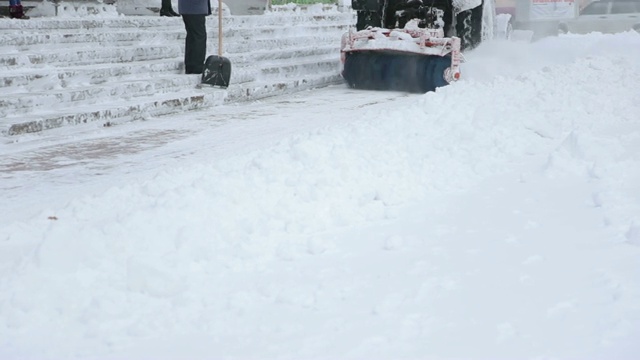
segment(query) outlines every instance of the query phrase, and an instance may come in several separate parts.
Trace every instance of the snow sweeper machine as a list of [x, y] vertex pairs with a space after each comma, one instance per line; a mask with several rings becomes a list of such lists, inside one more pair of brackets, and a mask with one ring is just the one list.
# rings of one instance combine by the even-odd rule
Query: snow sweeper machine
[[343, 35], [341, 44], [342, 76], [350, 87], [359, 89], [378, 90], [395, 90], [413, 92], [427, 92], [456, 81], [461, 77], [460, 67], [463, 57], [461, 52], [476, 47], [482, 41], [493, 37], [494, 32], [504, 32], [496, 29], [496, 20], [494, 0], [352, 0], [352, 7], [357, 13], [356, 26]]

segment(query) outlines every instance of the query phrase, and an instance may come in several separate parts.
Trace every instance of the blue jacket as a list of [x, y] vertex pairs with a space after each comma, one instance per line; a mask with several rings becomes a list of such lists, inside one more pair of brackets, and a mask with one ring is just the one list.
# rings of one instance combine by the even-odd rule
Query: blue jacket
[[211, 15], [211, 6], [209, 0], [178, 0], [178, 12], [182, 15]]

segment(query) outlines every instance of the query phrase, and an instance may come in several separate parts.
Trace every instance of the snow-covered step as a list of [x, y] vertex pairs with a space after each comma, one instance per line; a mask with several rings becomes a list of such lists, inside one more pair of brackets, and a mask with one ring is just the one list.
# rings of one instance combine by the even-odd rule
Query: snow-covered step
[[323, 73], [329, 73], [338, 74], [341, 67], [338, 60], [334, 53], [334, 55], [324, 59], [319, 59], [307, 60], [303, 59], [286, 65], [279, 64], [267, 65], [262, 66], [260, 70], [261, 79], [268, 79], [285, 78], [298, 77], [304, 74]]
[[[101, 63], [147, 61], [184, 56], [183, 46], [184, 40], [163, 41], [159, 44], [153, 41], [146, 42], [108, 43], [89, 42], [73, 46], [64, 45], [51, 50], [51, 45], [34, 45], [25, 49], [9, 48], [0, 47], [3, 51], [0, 55], [0, 66], [24, 68], [24, 67], [39, 64], [46, 66], [74, 66]], [[339, 43], [330, 37], [314, 36], [307, 37], [303, 36], [298, 38], [279, 38], [267, 40], [257, 40], [248, 44], [244, 42], [233, 42], [224, 46], [225, 56], [236, 59], [240, 62], [251, 62], [252, 53], [259, 57], [252, 61], [258, 61], [264, 58], [263, 54], [270, 54], [268, 58], [286, 58], [304, 56], [307, 52], [309, 57], [324, 51], [339, 52]], [[217, 50], [217, 41], [210, 39], [208, 43], [208, 52], [214, 54]]]
[[45, 66], [34, 68], [24, 68], [20, 67], [4, 74], [0, 82], [0, 95], [7, 93], [15, 93], [19, 90], [14, 87], [24, 87], [31, 85], [53, 89], [73, 86], [75, 84], [98, 84], [108, 82], [112, 82], [120, 77], [130, 75], [147, 76], [151, 77], [159, 74], [182, 73], [183, 65], [182, 57], [177, 58], [122, 63], [104, 63], [56, 68]]
[[[334, 13], [312, 14], [293, 14], [289, 13], [279, 14], [270, 13], [263, 16], [234, 16], [223, 18], [223, 28], [244, 27], [253, 28], [270, 26], [275, 25], [281, 25], [286, 24], [285, 27], [290, 28], [300, 26], [306, 26], [311, 24], [330, 25], [347, 25], [352, 23], [353, 17], [347, 13]], [[210, 26], [210, 23], [217, 26], [217, 19], [213, 16], [208, 18], [207, 26]]]
[[294, 48], [286, 48], [280, 51], [258, 51], [250, 53], [232, 54], [227, 54], [233, 65], [242, 66], [249, 66], [266, 62], [280, 61], [280, 64], [285, 65], [287, 60], [294, 60], [304, 58], [315, 58], [329, 56], [334, 56], [337, 61], [340, 57], [339, 46], [333, 44], [329, 46], [304, 47]]
[[[0, 116], [5, 116], [28, 113], [42, 108], [57, 109], [72, 107], [79, 102], [94, 104], [102, 102], [106, 99], [121, 98], [134, 98], [148, 96], [153, 96], [160, 93], [174, 92], [186, 87], [194, 86], [192, 77], [186, 76], [173, 69], [170, 74], [160, 73], [154, 74], [148, 78], [142, 78], [140, 73], [130, 72], [126, 75], [114, 77], [106, 75], [98, 78], [89, 78], [78, 75], [75, 81], [72, 73], [66, 73], [67, 77], [55, 76], [38, 78], [40, 91], [35, 91], [31, 88], [5, 87], [0, 93]], [[260, 68], [260, 75], [240, 69], [233, 71], [232, 83], [243, 83], [257, 80], [258, 76], [262, 81], [281, 78], [287, 79], [309, 73], [338, 73], [339, 66], [336, 59], [326, 58], [311, 60], [295, 60], [298, 62], [285, 65], [277, 64], [266, 64]], [[106, 74], [109, 69], [103, 69]]]
[[4, 32], [13, 30], [17, 32], [26, 33], [30, 31], [47, 30], [59, 30], [68, 29], [89, 31], [98, 30], [102, 31], [109, 28], [120, 29], [129, 29], [137, 31], [149, 28], [158, 29], [173, 27], [184, 27], [181, 19], [156, 16], [123, 16], [114, 18], [102, 17], [87, 18], [77, 17], [54, 17], [32, 18], [33, 21], [15, 21], [8, 19], [0, 19], [0, 30]]
[[[181, 19], [175, 19], [145, 16], [110, 19], [36, 19], [30, 23], [0, 20], [0, 92], [0, 132], [11, 135], [69, 125], [98, 121], [113, 123], [151, 116], [159, 116], [232, 102], [252, 100], [340, 82], [339, 48], [341, 35], [347, 28], [349, 17], [342, 14], [327, 16], [293, 15], [292, 19], [278, 15], [228, 17], [224, 19], [224, 54], [232, 63], [231, 86], [227, 89], [196, 89], [201, 76], [183, 74], [184, 39], [185, 33]], [[210, 17], [207, 21], [208, 31], [208, 55], [217, 53], [217, 19]]]
[[[44, 68], [51, 67], [65, 68], [95, 64], [138, 63], [142, 66], [147, 62], [181, 58], [185, 55], [180, 44], [163, 46], [151, 45], [116, 47], [90, 47], [83, 49], [56, 49], [49, 52], [4, 54], [0, 56], [0, 66], [13, 67], [20, 69], [24, 69], [35, 66]], [[253, 66], [264, 61], [270, 61], [322, 56], [334, 54], [339, 59], [339, 47], [336, 43], [326, 46], [287, 48], [281, 48], [240, 53], [224, 53], [231, 60], [234, 67]], [[0, 70], [0, 76], [5, 72]]]
[[[174, 53], [182, 52], [184, 41], [184, 33], [161, 38], [158, 34], [144, 36], [136, 33], [137, 41], [101, 41], [96, 38], [88, 37], [86, 42], [62, 44], [54, 50], [44, 37], [38, 41], [44, 42], [30, 45], [12, 46], [0, 46], [0, 66], [12, 66], [23, 67], [26, 63], [50, 65], [62, 61], [64, 65], [78, 65], [71, 62], [74, 58], [93, 63], [94, 59], [102, 58], [104, 61], [112, 63], [114, 56], [128, 58], [133, 61], [146, 60], [139, 57], [141, 53], [157, 57], [157, 53], [170, 47]], [[256, 39], [250, 43], [243, 41], [233, 41], [223, 44], [225, 54], [229, 56], [260, 51], [276, 52], [273, 49], [289, 49], [295, 47], [304, 47], [309, 48], [312, 43], [313, 47], [324, 46], [333, 46], [339, 49], [339, 44], [334, 39], [341, 34], [337, 33], [332, 37], [325, 34], [319, 35], [281, 36], [265, 39]], [[210, 37], [208, 43], [208, 53], [217, 52], [217, 39]], [[117, 53], [113, 53], [112, 49], [116, 49]]]
[[234, 85], [249, 86], [244, 83], [257, 82], [267, 82], [276, 83], [279, 81], [288, 81], [292, 79], [307, 77], [311, 74], [319, 75], [325, 77], [329, 76], [332, 77], [339, 75], [341, 66], [339, 62], [333, 55], [323, 58], [304, 58], [291, 60], [283, 64], [282, 62], [268, 63], [261, 63], [257, 66], [237, 67], [233, 68], [230, 83]]
[[179, 74], [170, 74], [158, 76], [151, 81], [137, 77], [128, 78], [124, 77], [115, 82], [107, 82], [103, 84], [74, 87], [67, 89], [54, 89], [38, 91], [19, 92], [0, 98], [0, 116], [6, 116], [11, 114], [32, 112], [42, 108], [53, 109], [61, 109], [67, 107], [72, 107], [79, 102], [93, 104], [119, 98], [132, 98], [156, 95], [167, 92], [173, 92], [178, 89], [194, 86], [190, 76]]
[[31, 46], [41, 44], [51, 45], [52, 44], [61, 44], [70, 45], [92, 43], [99, 43], [104, 44], [122, 42], [145, 42], [150, 43], [164, 41], [183, 41], [185, 36], [185, 30], [176, 28], [171, 30], [155, 29], [133, 32], [120, 29], [108, 29], [108, 31], [88, 31], [83, 29], [59, 31], [54, 32], [48, 31], [36, 31], [20, 34], [4, 33], [0, 33], [0, 44], [3, 46]]
[[[276, 36], [263, 39], [254, 39], [249, 43], [245, 41], [229, 41], [224, 43], [223, 47], [225, 54], [231, 56], [236, 53], [241, 54], [245, 54], [260, 51], [267, 51], [274, 52], [274, 49], [280, 49], [284, 50], [296, 47], [308, 47], [328, 46], [332, 45], [339, 49], [340, 43], [335, 41], [336, 37], [339, 39], [340, 34], [334, 34], [334, 36], [328, 36], [325, 34], [301, 35]], [[209, 44], [212, 49], [217, 49], [217, 38], [212, 40]]]
[[[0, 82], [0, 94], [16, 91], [11, 89], [1, 89], [15, 86], [25, 86], [36, 82], [49, 89], [73, 86], [74, 83], [93, 84], [117, 81], [119, 77], [130, 75], [149, 75], [154, 77], [160, 74], [179, 74], [182, 70], [182, 56], [171, 59], [165, 59], [120, 63], [105, 63], [71, 66], [60, 68], [52, 68], [46, 64], [37, 68], [25, 68], [21, 66], [5, 74]], [[325, 62], [331, 60], [338, 61], [338, 49], [334, 46], [322, 48], [295, 50], [291, 52], [282, 52], [274, 56], [267, 52], [246, 57], [232, 57], [234, 70], [238, 70], [245, 66], [253, 66], [257, 63], [261, 64], [261, 73], [277, 73], [279, 67], [290, 68], [296, 65], [290, 65], [280, 61], [269, 65], [260, 63], [264, 60], [276, 61], [282, 58], [297, 59], [311, 57]], [[323, 54], [327, 55], [327, 60], [322, 60], [319, 56]], [[242, 81], [250, 80], [236, 79]]]
[[[102, 30], [111, 28], [118, 29], [131, 29], [138, 30], [148, 28], [160, 29], [172, 27], [185, 29], [180, 17], [173, 18], [154, 16], [121, 16], [110, 18], [55, 18], [37, 18], [37, 21], [19, 22], [8, 19], [0, 19], [0, 31], [9, 31], [13, 30], [24, 32], [42, 30], [83, 29], [89, 31], [95, 29]], [[255, 29], [272, 26], [282, 26], [286, 23], [286, 28], [293, 28], [298, 26], [321, 25], [345, 25], [351, 23], [351, 15], [344, 13], [334, 13], [330, 14], [269, 14], [262, 16], [230, 16], [223, 19], [223, 29], [235, 29], [244, 28]], [[206, 26], [210, 29], [217, 29], [217, 16], [208, 16]]]
[[142, 119], [149, 116], [160, 116], [214, 106], [222, 104], [224, 94], [220, 92], [207, 92], [192, 90], [184, 90], [178, 93], [168, 94], [160, 94], [156, 96], [147, 98], [142, 101], [133, 101], [129, 99], [121, 99], [102, 104], [86, 104], [60, 111], [41, 112], [23, 116], [16, 116], [8, 118], [8, 122], [2, 131], [8, 135], [15, 135], [35, 132], [70, 125], [83, 124], [93, 122], [100, 122], [100, 126], [108, 126], [114, 123]]
[[0, 66], [12, 66], [24, 68], [26, 66], [40, 65], [45, 66], [69, 66], [86, 65], [90, 64], [145, 61], [179, 57], [184, 55], [181, 44], [167, 45], [147, 45], [143, 44], [135, 46], [110, 46], [102, 44], [87, 45], [83, 48], [73, 47], [68, 48], [64, 47], [59, 47], [45, 51], [32, 52], [28, 51], [5, 54], [0, 54]]
[[[0, 48], [5, 53], [13, 51], [35, 51], [53, 44], [63, 45], [65, 49], [81, 48], [87, 44], [101, 44], [106, 46], [149, 45], [180, 44], [184, 43], [185, 33], [184, 29], [167, 30], [163, 29], [128, 32], [120, 29], [104, 31], [98, 31], [66, 30], [53, 32], [49, 31], [14, 34], [0, 33]], [[341, 25], [333, 28], [318, 26], [310, 26], [302, 29], [284, 29], [280, 27], [263, 28], [258, 32], [254, 29], [231, 29], [224, 32], [224, 40], [225, 50], [230, 53], [252, 51], [258, 49], [271, 49], [275, 46], [288, 46], [293, 43], [304, 44], [314, 43], [326, 38], [329, 33], [339, 36], [347, 29]], [[217, 31], [209, 30], [208, 36], [217, 47]], [[255, 39], [252, 43], [247, 43], [246, 38]]]
[[[173, 18], [154, 16], [133, 16], [127, 17], [91, 19], [79, 18], [39, 18], [35, 21], [27, 22], [17, 22], [10, 19], [0, 19], [0, 30], [4, 33], [24, 33], [54, 30], [81, 31], [108, 31], [112, 29], [126, 30], [130, 29], [136, 31], [154, 29], [185, 29], [181, 18], [177, 17]], [[225, 33], [229, 30], [248, 29], [257, 30], [270, 27], [278, 27], [286, 29], [304, 28], [318, 26], [346, 26], [349, 22], [347, 13], [335, 15], [273, 16], [268, 15], [262, 16], [247, 16], [225, 17], [222, 24]], [[211, 30], [218, 30], [217, 16], [208, 16], [206, 23], [207, 28]]]
[[[59, 87], [68, 87], [79, 82], [93, 84], [118, 81], [120, 77], [128, 75], [147, 75], [155, 77], [159, 74], [180, 74], [182, 69], [182, 53], [175, 48], [172, 52], [165, 48], [165, 53], [160, 52], [158, 57], [163, 57], [167, 55], [174, 55], [174, 58], [132, 61], [117, 63], [94, 60], [94, 64], [82, 65], [91, 59], [71, 61], [72, 57], [67, 57], [69, 66], [58, 68], [51, 68], [52, 61], [44, 60], [39, 56], [29, 59], [30, 64], [39, 63], [39, 67], [25, 67], [26, 62], [24, 55], [18, 56], [14, 59], [4, 58], [4, 60], [16, 65], [16, 70], [4, 72], [0, 70], [0, 75], [3, 75], [0, 84], [0, 94], [16, 91], [8, 88], [14, 86], [24, 86], [38, 82], [47, 89], [53, 89]], [[335, 45], [326, 47], [306, 48], [294, 49], [275, 53], [266, 51], [253, 53], [253, 55], [228, 56], [232, 61], [234, 72], [244, 67], [252, 67], [259, 66], [264, 74], [277, 72], [277, 67], [292, 67], [285, 60], [296, 61], [300, 59], [309, 58], [322, 60], [327, 59], [332, 59], [337, 62], [339, 57], [339, 50]], [[267, 60], [272, 64], [266, 64]], [[0, 57], [1, 62], [4, 57]]]
[[[64, 126], [96, 122], [98, 126], [110, 126], [117, 123], [157, 116], [161, 116], [217, 106], [226, 103], [232, 103], [288, 94], [317, 87], [338, 83], [342, 80], [334, 73], [324, 73], [305, 77], [305, 79], [288, 79], [276, 82], [261, 81], [232, 84], [228, 89], [206, 88], [198, 89], [195, 85], [191, 88], [177, 93], [167, 93], [135, 100], [127, 99], [120, 99], [102, 104], [85, 104], [66, 111], [44, 111], [28, 115], [8, 117], [0, 131], [5, 134], [10, 136], [41, 131]], [[200, 78], [191, 74], [192, 84], [197, 84]]]
[[255, 40], [262, 39], [276, 39], [289, 37], [304, 36], [315, 34], [327, 34], [332, 33], [341, 35], [348, 30], [348, 26], [339, 24], [333, 25], [326, 25], [313, 24], [313, 25], [294, 27], [285, 27], [276, 25], [267, 27], [263, 27], [255, 29], [247, 29], [237, 28], [227, 29], [223, 31], [223, 35], [226, 42], [233, 42], [234, 40], [241, 40], [250, 37]]
[[226, 102], [232, 102], [252, 100], [273, 96], [277, 96], [318, 87], [341, 83], [343, 79], [333, 71], [328, 73], [321, 73], [314, 75], [309, 75], [302, 78], [295, 78], [285, 79], [276, 82], [272, 81], [262, 81], [249, 83], [245, 83], [229, 88]]

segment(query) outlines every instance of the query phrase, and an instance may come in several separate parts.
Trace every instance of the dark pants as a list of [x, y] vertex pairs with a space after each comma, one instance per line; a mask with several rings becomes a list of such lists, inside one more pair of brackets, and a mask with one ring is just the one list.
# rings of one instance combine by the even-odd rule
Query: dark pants
[[182, 15], [187, 35], [186, 34], [185, 51], [185, 72], [188, 74], [201, 74], [203, 71], [203, 67], [206, 55], [206, 43], [207, 39], [206, 26], [206, 15]]

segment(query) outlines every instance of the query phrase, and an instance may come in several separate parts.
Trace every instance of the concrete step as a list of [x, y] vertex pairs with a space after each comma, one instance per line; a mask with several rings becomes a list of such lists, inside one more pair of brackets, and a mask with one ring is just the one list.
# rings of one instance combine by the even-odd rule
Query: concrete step
[[237, 67], [232, 61], [232, 73], [230, 82], [233, 84], [240, 84], [249, 82], [264, 81], [276, 82], [280, 80], [286, 80], [293, 77], [300, 77], [306, 74], [327, 74], [340, 75], [341, 63], [334, 53], [319, 56], [302, 58], [294, 58], [287, 61], [263, 62], [253, 66]]
[[[129, 75], [136, 75], [140, 77], [154, 77], [158, 74], [181, 74], [183, 69], [182, 56], [177, 57], [120, 63], [108, 62], [84, 65], [73, 65], [57, 68], [52, 68], [44, 64], [37, 68], [20, 66], [10, 70], [0, 71], [0, 94], [9, 93], [21, 93], [12, 87], [30, 86], [30, 88], [39, 87], [46, 89], [66, 88], [72, 87], [76, 84], [98, 84], [117, 81], [121, 77]], [[328, 61], [339, 59], [339, 50], [333, 46], [321, 48], [306, 48], [281, 52], [275, 56], [271, 53], [267, 52], [250, 56], [231, 57], [235, 75], [243, 67], [252, 67], [261, 62], [271, 61], [271, 64], [261, 64], [263, 74], [278, 72], [277, 68], [282, 66], [291, 67], [283, 59], [290, 61], [307, 58], [313, 56], [325, 55]], [[254, 79], [239, 78], [234, 80], [239, 82], [250, 81]], [[31, 89], [24, 89], [25, 92]]]
[[74, 66], [96, 64], [125, 62], [146, 61], [170, 58], [175, 58], [183, 56], [182, 45], [178, 44], [172, 45], [148, 45], [142, 44], [134, 46], [96, 46], [96, 44], [87, 44], [83, 47], [57, 47], [52, 50], [50, 46], [46, 51], [28, 50], [0, 54], [0, 66], [24, 68], [30, 66]]
[[[248, 82], [239, 84], [233, 84], [227, 89], [190, 87], [179, 92], [159, 94], [133, 99], [119, 99], [99, 104], [82, 104], [66, 111], [52, 110], [18, 116], [8, 117], [0, 131], [6, 135], [17, 135], [36, 132], [64, 126], [90, 123], [94, 122], [99, 126], [109, 126], [124, 122], [178, 113], [217, 106], [226, 103], [231, 103], [287, 94], [303, 90], [342, 82], [340, 78], [334, 72], [306, 76], [304, 80], [292, 79], [285, 79], [279, 82], [263, 81]], [[198, 83], [200, 78], [196, 75], [185, 75], [191, 79], [192, 84]]]
[[14, 87], [40, 87], [45, 89], [66, 88], [78, 83], [87, 84], [100, 84], [106, 82], [111, 82], [120, 77], [128, 75], [135, 75], [152, 77], [157, 74], [182, 73], [183, 69], [183, 61], [181, 56], [180, 58], [140, 61], [129, 63], [106, 63], [53, 68], [44, 66], [36, 68], [19, 68], [8, 71], [0, 71], [0, 95], [7, 93], [15, 93], [20, 90]]
[[[341, 23], [345, 24], [352, 23], [353, 16], [350, 14], [337, 12], [335, 13], [309, 14], [293, 14], [289, 13], [283, 14], [270, 13], [263, 16], [234, 16], [223, 19], [223, 28], [253, 28], [275, 26], [279, 26], [286, 24], [292, 27], [305, 26], [311, 23], [318, 24], [325, 26], [328, 24]], [[207, 22], [207, 26], [213, 25], [217, 26], [217, 19], [213, 16], [208, 18]]]
[[[124, 46], [136, 44], [143, 45], [183, 44], [186, 34], [184, 29], [153, 29], [132, 32], [120, 29], [104, 31], [66, 30], [32, 31], [28, 33], [16, 34], [0, 33], [0, 47], [1, 53], [9, 53], [13, 51], [37, 51], [49, 47], [53, 44], [61, 44], [67, 49], [86, 47], [86, 44], [99, 44], [111, 46]], [[272, 27], [261, 29], [258, 36], [255, 29], [231, 29], [224, 31], [223, 38], [226, 52], [242, 52], [248, 49], [265, 49], [288, 44], [296, 41], [307, 44], [322, 38], [338, 38], [348, 29], [340, 25], [331, 28], [314, 25], [292, 29], [284, 29], [280, 27]], [[217, 29], [208, 29], [209, 40], [217, 45]], [[254, 41], [246, 42], [246, 38], [250, 38]]]
[[[52, 50], [50, 45], [35, 45], [23, 48], [0, 47], [0, 66], [4, 66], [11, 71], [18, 71], [27, 67], [69, 67], [93, 64], [111, 64], [123, 61], [128, 62], [145, 62], [183, 56], [183, 39], [172, 39], [165, 41], [160, 41], [161, 45], [154, 41], [142, 42], [99, 43], [95, 42], [72, 44], [68, 44]], [[330, 48], [335, 52], [339, 53], [339, 44], [334, 37], [322, 35], [295, 37], [255, 40], [250, 43], [244, 42], [235, 42], [228, 44], [223, 44], [224, 56], [235, 58], [240, 62], [244, 61], [246, 53], [255, 52], [270, 53], [277, 57], [287, 58], [292, 55], [286, 50], [276, 53], [274, 49], [301, 49], [310, 48], [309, 43], [315, 47]], [[208, 54], [217, 53], [217, 39], [208, 39]], [[4, 72], [0, 67], [0, 73]]]
[[[91, 46], [81, 49], [60, 49], [38, 52], [29, 52], [5, 54], [0, 55], [0, 66], [5, 66], [5, 69], [0, 70], [0, 76], [10, 76], [14, 69], [41, 68], [51, 71], [51, 67], [62, 68], [101, 64], [134, 63], [142, 63], [167, 59], [178, 59], [184, 56], [183, 45], [144, 45], [112, 47], [99, 47]], [[234, 54], [233, 52], [223, 54], [230, 59], [235, 67], [250, 66], [265, 60], [273, 61], [312, 56], [335, 54], [339, 57], [339, 44], [332, 44], [328, 46], [322, 46], [291, 48], [286, 48], [282, 51], [264, 50]], [[209, 54], [216, 53], [209, 45]]]
[[[59, 72], [38, 78], [31, 72], [25, 71], [24, 78], [19, 78], [24, 87], [8, 86], [0, 89], [0, 116], [8, 116], [35, 112], [41, 109], [62, 109], [66, 107], [75, 107], [78, 102], [92, 104], [116, 97], [126, 99], [178, 91], [185, 87], [195, 86], [191, 78], [182, 74], [175, 66], [178, 62], [174, 61], [169, 63], [155, 62], [140, 65], [138, 72], [135, 67], [116, 64], [104, 66], [98, 71], [97, 66], [89, 66], [80, 70]], [[289, 63], [278, 62], [261, 64], [258, 72], [247, 69], [233, 69], [231, 82], [237, 84], [259, 80], [277, 81], [310, 73], [328, 73], [339, 74], [339, 61], [333, 53], [328, 56], [312, 58], [314, 59], [295, 58]]]
[[[109, 18], [105, 17], [85, 18], [56, 17], [46, 18], [39, 18], [35, 21], [30, 22], [24, 21], [19, 22], [4, 18], [0, 20], [0, 32], [25, 32], [42, 30], [81, 29], [89, 31], [93, 29], [134, 29], [139, 30], [147, 28], [163, 29], [176, 28], [185, 29], [181, 17], [170, 18], [154, 15], [152, 16], [125, 16]], [[290, 13], [286, 14], [266, 14], [262, 16], [233, 16], [223, 18], [222, 29], [239, 29], [244, 28], [255, 29], [265, 27], [281, 26], [286, 23], [288, 27], [305, 26], [311, 23], [323, 25], [334, 23], [351, 23], [351, 15], [344, 13], [304, 14], [297, 15]], [[208, 29], [218, 29], [217, 16], [208, 16], [206, 24]]]
[[134, 32], [118, 29], [108, 29], [108, 31], [64, 30], [44, 31], [38, 30], [18, 35], [10, 33], [0, 33], [0, 43], [3, 46], [10, 46], [23, 47], [28, 46], [35, 47], [39, 45], [63, 44], [68, 45], [94, 43], [105, 44], [112, 44], [120, 42], [144, 42], [148, 43], [178, 41], [184, 41], [185, 35], [184, 29], [176, 28], [171, 30], [161, 29], [150, 29], [146, 31], [138, 31]]
[[274, 96], [279, 96], [292, 93], [303, 90], [342, 83], [343, 79], [333, 71], [329, 73], [321, 73], [311, 76], [305, 76], [304, 80], [294, 79], [285, 79], [279, 82], [265, 81], [259, 81], [241, 84], [238, 86], [233, 86], [229, 88], [227, 95], [225, 99], [225, 103], [229, 103], [253, 100]]
[[56, 110], [67, 108], [75, 108], [77, 103], [88, 104], [93, 104], [115, 99], [132, 99], [138, 97], [149, 96], [195, 85], [190, 76], [174, 74], [158, 76], [152, 81], [137, 78], [131, 79], [121, 78], [113, 83], [108, 82], [98, 85], [79, 86], [66, 89], [53, 89], [37, 91], [15, 92], [11, 95], [3, 96], [0, 100], [0, 116], [6, 116], [36, 112], [41, 109]]
[[224, 95], [223, 91], [215, 92], [205, 92], [195, 89], [188, 89], [177, 93], [159, 94], [153, 97], [147, 97], [143, 99], [129, 100], [123, 99], [102, 104], [81, 104], [74, 108], [63, 111], [53, 111], [8, 118], [5, 127], [1, 131], [7, 135], [16, 135], [36, 132], [65, 126], [99, 122], [100, 126], [109, 126], [115, 123], [144, 119], [151, 116], [158, 116], [216, 106], [222, 104]]
[[90, 31], [95, 29], [99, 30], [110, 29], [130, 29], [141, 30], [149, 28], [160, 29], [170, 27], [181, 27], [184, 29], [181, 18], [172, 18], [156, 16], [124, 16], [111, 18], [105, 17], [96, 17], [92, 18], [84, 17], [47, 17], [32, 19], [37, 21], [13, 21], [10, 19], [0, 19], [0, 31], [7, 33], [27, 33], [31, 31], [47, 30], [54, 30], [56, 31], [66, 29]]
[[[247, 52], [264, 51], [274, 51], [274, 49], [285, 49], [297, 47], [298, 48], [310, 47], [312, 43], [314, 47], [321, 46], [323, 47], [332, 45], [339, 50], [340, 44], [341, 33], [335, 33], [331, 34], [323, 33], [316, 33], [314, 34], [309, 34], [293, 35], [289, 34], [285, 35], [266, 38], [257, 38], [250, 42], [244, 41], [227, 41], [223, 43], [223, 49], [226, 55], [233, 56], [236, 54], [246, 54]], [[215, 41], [211, 44], [217, 51], [217, 39], [210, 39]]]
[[316, 35], [324, 35], [335, 34], [339, 36], [337, 40], [339, 42], [342, 34], [348, 31], [348, 25], [338, 25], [334, 24], [330, 25], [312, 24], [314, 25], [303, 25], [292, 27], [274, 26], [264, 27], [253, 29], [233, 28], [224, 30], [223, 33], [224, 39], [225, 39], [232, 43], [233, 39], [242, 39], [251, 38], [252, 40], [271, 39], [278, 39], [283, 38]]
[[340, 53], [339, 44], [332, 44], [328, 46], [320, 46], [292, 48], [285, 48], [284, 50], [276, 52], [267, 50], [248, 53], [234, 54], [225, 54], [235, 66], [251, 66], [255, 64], [260, 64], [265, 63], [286, 65], [290, 61], [296, 61], [297, 59], [314, 58], [321, 56], [334, 56], [337, 61], [340, 57]]
[[[28, 22], [0, 19], [0, 131], [6, 135], [15, 135], [75, 124], [94, 123], [99, 126], [205, 108], [233, 102], [252, 100], [340, 82], [340, 37], [347, 29], [347, 14], [289, 15], [235, 16], [224, 19], [224, 54], [232, 63], [231, 85], [228, 89], [198, 88], [200, 75], [184, 75], [183, 64], [185, 31], [181, 18], [162, 18], [158, 16], [144, 16], [109, 18], [51, 18]], [[217, 53], [217, 19], [210, 16], [207, 20], [208, 34], [208, 55]]]
[[341, 65], [338, 57], [335, 54], [321, 58], [319, 57], [311, 60], [307, 59], [302, 59], [296, 62], [289, 63], [285, 65], [277, 63], [271, 64], [265, 64], [261, 66], [260, 77], [262, 79], [279, 79], [295, 77], [299, 77], [304, 74], [327, 73], [340, 74]]

